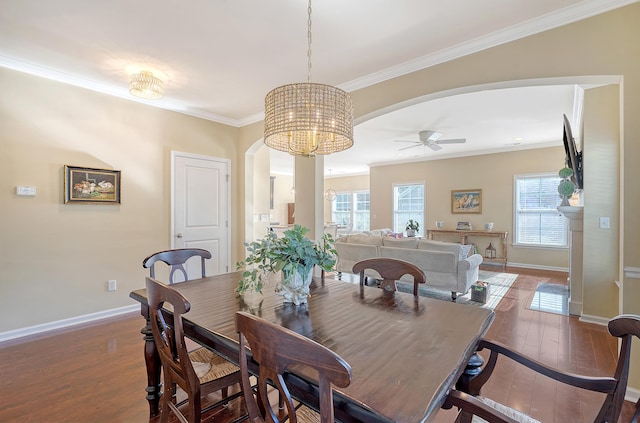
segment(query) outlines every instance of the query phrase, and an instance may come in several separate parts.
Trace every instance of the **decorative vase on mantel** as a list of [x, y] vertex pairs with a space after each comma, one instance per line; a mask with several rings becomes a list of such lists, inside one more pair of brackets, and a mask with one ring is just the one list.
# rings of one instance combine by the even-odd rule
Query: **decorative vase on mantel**
[[312, 277], [312, 268], [305, 273], [301, 273], [297, 271], [289, 272], [283, 270], [281, 273], [282, 277], [282, 281], [277, 284], [275, 290], [276, 294], [283, 296], [283, 303], [291, 303], [297, 306], [303, 304], [307, 303]]
[[575, 184], [569, 179], [573, 174], [573, 170], [569, 168], [565, 167], [559, 171], [559, 175], [562, 179], [558, 186], [558, 192], [561, 196], [562, 200], [560, 206], [570, 206], [569, 200], [575, 191]]

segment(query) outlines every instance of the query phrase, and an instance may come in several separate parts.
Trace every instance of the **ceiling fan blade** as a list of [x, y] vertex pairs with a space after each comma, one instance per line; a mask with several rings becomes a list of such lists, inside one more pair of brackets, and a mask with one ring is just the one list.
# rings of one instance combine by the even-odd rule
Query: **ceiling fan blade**
[[401, 148], [397, 151], [401, 151], [409, 149], [420, 146], [423, 144], [419, 143], [411, 146], [410, 146], [402, 148]]
[[436, 142], [431, 143], [427, 144], [427, 148], [428, 147], [434, 151], [437, 151], [442, 149], [441, 145], [440, 147]]
[[419, 141], [402, 140], [394, 140], [394, 142], [398, 142], [409, 143], [421, 144], [421, 142]]
[[448, 144], [465, 143], [466, 141], [466, 139], [446, 139], [442, 140], [438, 140], [434, 142], [437, 144]]

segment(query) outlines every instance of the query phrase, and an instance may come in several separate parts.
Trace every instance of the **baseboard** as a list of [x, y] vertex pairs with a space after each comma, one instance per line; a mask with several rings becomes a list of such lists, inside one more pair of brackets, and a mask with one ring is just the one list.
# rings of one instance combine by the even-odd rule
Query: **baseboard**
[[90, 322], [110, 317], [112, 317], [140, 310], [140, 306], [134, 304], [129, 306], [78, 316], [71, 318], [46, 323], [0, 333], [0, 343], [11, 340], [31, 335], [42, 333], [53, 330], [59, 329]]
[[596, 324], [603, 326], [607, 326], [610, 319], [598, 316], [596, 316], [583, 314], [579, 317], [579, 321], [587, 323], [591, 323]]
[[[524, 263], [520, 263], [508, 262], [507, 265], [509, 267], [514, 267], [530, 269], [541, 270], [553, 271], [562, 272], [568, 272], [568, 268], [562, 267], [549, 266], [537, 265], [533, 265]], [[483, 265], [486, 263], [482, 263]]]
[[626, 395], [625, 396], [625, 400], [630, 402], [635, 403], [640, 399], [640, 390], [635, 388], [627, 387]]

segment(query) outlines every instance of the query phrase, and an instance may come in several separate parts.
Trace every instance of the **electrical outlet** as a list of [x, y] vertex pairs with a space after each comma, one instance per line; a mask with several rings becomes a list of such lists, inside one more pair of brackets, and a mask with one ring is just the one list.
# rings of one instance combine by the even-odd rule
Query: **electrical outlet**
[[116, 291], [117, 287], [117, 281], [115, 280], [109, 280], [107, 286], [107, 290], [110, 291]]

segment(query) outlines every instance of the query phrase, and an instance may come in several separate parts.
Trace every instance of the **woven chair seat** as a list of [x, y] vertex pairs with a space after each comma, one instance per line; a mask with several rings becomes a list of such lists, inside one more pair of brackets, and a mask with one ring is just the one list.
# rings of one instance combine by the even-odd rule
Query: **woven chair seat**
[[320, 423], [321, 419], [320, 414], [310, 408], [303, 405], [296, 409], [296, 416], [299, 423]]
[[[206, 348], [202, 347], [190, 352], [189, 355], [195, 370], [201, 384], [226, 376], [235, 372], [239, 371], [239, 367], [217, 354]], [[209, 364], [208, 368], [200, 364]]]
[[[500, 403], [494, 401], [488, 398], [480, 397], [475, 397], [490, 407], [503, 414], [515, 420], [519, 423], [542, 423], [518, 410], [511, 408]], [[487, 421], [479, 417], [474, 415], [471, 423], [487, 423]]]

